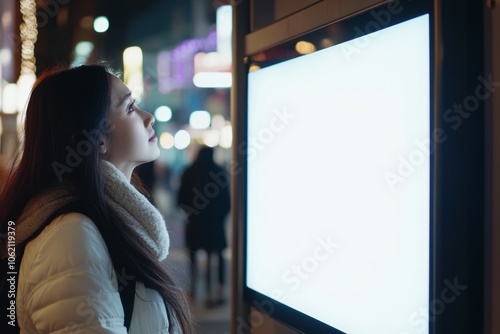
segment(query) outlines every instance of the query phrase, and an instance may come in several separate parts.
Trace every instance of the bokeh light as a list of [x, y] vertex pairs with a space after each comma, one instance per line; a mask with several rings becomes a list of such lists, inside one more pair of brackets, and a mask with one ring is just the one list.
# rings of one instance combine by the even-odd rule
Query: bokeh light
[[177, 149], [182, 150], [189, 146], [191, 139], [191, 137], [189, 133], [185, 130], [180, 130], [175, 134], [174, 139], [174, 145]]
[[162, 148], [167, 149], [171, 149], [173, 146], [174, 148], [175, 139], [174, 141], [174, 136], [168, 132], [165, 132], [160, 135], [160, 144]]
[[168, 122], [172, 117], [172, 109], [167, 106], [161, 106], [157, 108], [154, 113], [155, 119], [159, 122]]
[[207, 111], [201, 110], [197, 110], [199, 111], [193, 111], [190, 116], [189, 119], [189, 125], [194, 129], [206, 129], [210, 126], [211, 120], [211, 116], [209, 112]]
[[102, 33], [107, 31], [109, 27], [109, 22], [106, 16], [100, 16], [95, 18], [93, 26], [95, 31], [99, 33]]

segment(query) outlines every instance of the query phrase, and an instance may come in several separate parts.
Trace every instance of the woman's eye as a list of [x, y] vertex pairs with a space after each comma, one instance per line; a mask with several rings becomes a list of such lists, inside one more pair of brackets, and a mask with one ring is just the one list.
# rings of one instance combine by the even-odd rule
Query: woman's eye
[[135, 99], [129, 106], [128, 108], [128, 112], [132, 112], [135, 111], [135, 101], [136, 103]]

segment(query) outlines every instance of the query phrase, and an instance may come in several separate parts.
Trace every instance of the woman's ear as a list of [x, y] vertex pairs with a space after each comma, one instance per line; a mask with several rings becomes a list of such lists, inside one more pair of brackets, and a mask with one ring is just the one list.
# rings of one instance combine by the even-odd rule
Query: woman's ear
[[105, 142], [104, 140], [100, 142], [99, 147], [99, 153], [102, 154], [106, 154], [108, 150], [107, 149], [107, 145], [106, 140]]

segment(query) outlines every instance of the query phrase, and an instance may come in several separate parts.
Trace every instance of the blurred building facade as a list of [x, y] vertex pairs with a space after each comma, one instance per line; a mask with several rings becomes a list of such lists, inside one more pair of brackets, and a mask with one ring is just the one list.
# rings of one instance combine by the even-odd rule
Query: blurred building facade
[[[104, 62], [119, 74], [129, 87], [140, 85], [137, 90], [139, 105], [156, 116], [155, 129], [163, 152], [157, 163], [167, 165], [176, 176], [192, 160], [200, 144], [205, 144], [216, 148], [216, 161], [222, 164], [228, 164], [231, 141], [231, 129], [229, 119], [229, 95], [231, 75], [231, 14], [230, 5], [224, 12], [219, 9], [226, 4], [222, 1], [207, 1], [201, 0], [179, 1], [144, 0], [139, 3], [129, 0], [124, 1], [68, 0], [5, 0], [0, 4], [2, 11], [1, 42], [2, 58], [2, 96], [12, 95], [9, 90], [19, 79], [22, 66], [22, 34], [19, 28], [25, 24], [21, 9], [27, 5], [36, 21], [33, 62], [34, 74], [38, 75], [45, 70], [56, 65], [76, 66], [87, 63]], [[1, 154], [9, 159], [19, 145], [16, 138], [22, 136], [22, 107], [14, 108], [7, 106], [7, 113], [2, 109], [2, 122], [4, 130], [2, 135]], [[198, 88], [192, 80], [197, 72], [217, 72], [226, 82], [222, 84], [200, 83]], [[125, 49], [132, 47], [127, 60]]]

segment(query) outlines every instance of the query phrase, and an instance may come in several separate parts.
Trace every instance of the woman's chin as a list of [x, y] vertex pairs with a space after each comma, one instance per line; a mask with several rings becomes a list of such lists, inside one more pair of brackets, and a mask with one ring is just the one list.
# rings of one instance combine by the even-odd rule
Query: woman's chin
[[153, 155], [152, 153], [152, 157], [150, 161], [148, 161], [148, 162], [156, 160], [160, 157], [160, 151], [159, 147], [156, 147], [156, 151]]

